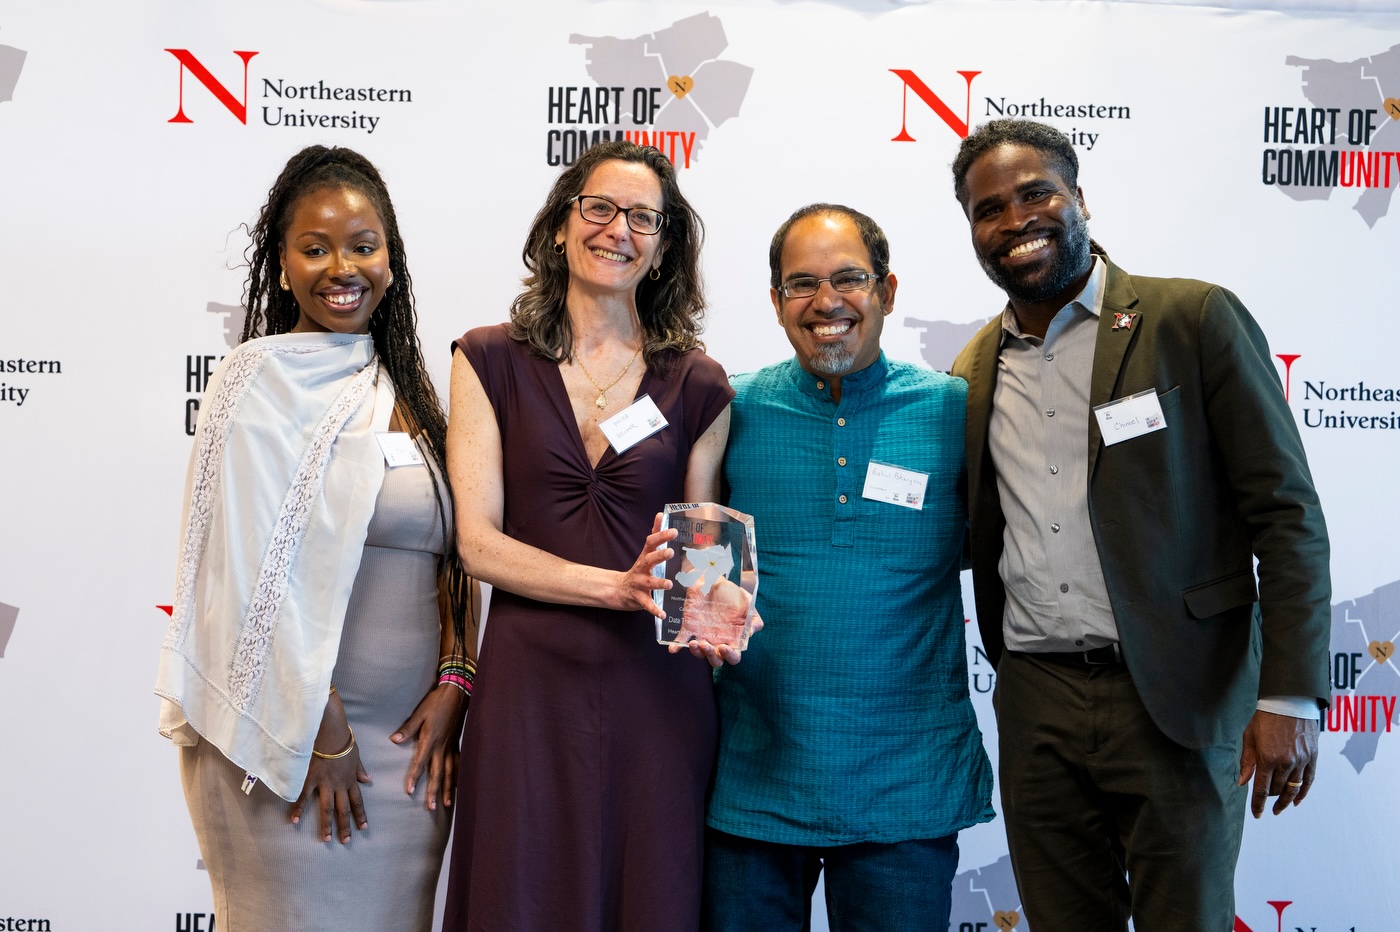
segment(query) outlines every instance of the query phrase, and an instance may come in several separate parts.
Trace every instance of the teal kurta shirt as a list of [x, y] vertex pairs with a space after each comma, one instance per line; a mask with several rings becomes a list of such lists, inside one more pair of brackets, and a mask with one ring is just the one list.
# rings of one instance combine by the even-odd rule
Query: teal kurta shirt
[[[841, 403], [832, 403], [828, 382], [804, 371], [795, 359], [731, 380], [736, 390], [725, 469], [730, 506], [754, 516], [760, 579], [757, 606], [766, 624], [737, 665], [716, 674], [722, 743], [707, 824], [724, 832], [777, 843], [822, 846], [942, 837], [991, 817], [991, 772], [970, 700], [959, 570], [965, 528], [964, 435], [966, 384], [961, 380], [902, 362], [888, 362], [882, 354], [873, 366], [843, 378]], [[861, 497], [870, 460], [929, 474], [924, 507], [918, 511]]]

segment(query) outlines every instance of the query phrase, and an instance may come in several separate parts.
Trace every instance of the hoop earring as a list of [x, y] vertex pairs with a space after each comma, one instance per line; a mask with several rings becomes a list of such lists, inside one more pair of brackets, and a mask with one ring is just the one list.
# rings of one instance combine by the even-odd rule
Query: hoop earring
[[553, 251], [558, 255], [563, 255], [565, 252], [565, 246], [562, 241], [553, 243]]
[[394, 277], [391, 269], [389, 272], [388, 279], [386, 285], [386, 290], [392, 287], [394, 283]]
[[650, 272], [649, 277], [652, 281], [656, 281], [660, 279], [661, 275], [658, 267], [654, 267]]
[[291, 291], [285, 270], [284, 268], [280, 273], [279, 283], [282, 291]]

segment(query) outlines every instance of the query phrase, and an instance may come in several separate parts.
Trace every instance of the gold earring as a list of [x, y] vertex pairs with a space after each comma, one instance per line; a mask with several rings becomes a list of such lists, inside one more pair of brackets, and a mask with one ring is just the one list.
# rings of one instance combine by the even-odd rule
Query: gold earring
[[282, 291], [291, 291], [285, 270], [284, 268], [281, 272], [279, 282]]
[[556, 241], [553, 246], [553, 251], [558, 255], [563, 255], [565, 252], [565, 244], [561, 241]]
[[661, 276], [659, 271], [659, 267], [654, 267], [650, 272], [649, 276], [652, 281], [657, 281]]

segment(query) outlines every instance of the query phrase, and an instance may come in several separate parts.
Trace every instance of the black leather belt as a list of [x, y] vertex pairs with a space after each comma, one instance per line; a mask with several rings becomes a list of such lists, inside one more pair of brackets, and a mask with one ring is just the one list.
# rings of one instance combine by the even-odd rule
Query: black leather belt
[[1115, 643], [1086, 651], [1056, 652], [1036, 652], [1028, 654], [1029, 656], [1064, 665], [1079, 667], [1100, 667], [1121, 665], [1123, 661], [1120, 646]]

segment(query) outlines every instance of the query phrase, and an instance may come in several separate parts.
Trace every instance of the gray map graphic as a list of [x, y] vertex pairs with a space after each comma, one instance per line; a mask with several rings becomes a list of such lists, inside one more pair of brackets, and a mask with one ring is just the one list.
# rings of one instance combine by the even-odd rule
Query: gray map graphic
[[920, 353], [923, 359], [929, 367], [938, 371], [946, 372], [951, 369], [952, 364], [958, 353], [991, 318], [965, 323], [955, 323], [938, 320], [927, 320], [910, 317], [904, 319], [904, 326], [922, 330]]
[[0, 658], [4, 657], [6, 647], [15, 627], [19, 609], [15, 607], [0, 602]]
[[[984, 923], [987, 930], [1014, 929], [1014, 932], [1031, 932], [1029, 922], [1020, 916], [1020, 900], [1008, 854], [990, 865], [958, 873], [955, 877], [952, 888], [952, 906], [950, 916], [950, 929], [956, 929], [965, 923]], [[1004, 914], [1015, 912], [1018, 920], [1016, 924], [996, 926], [994, 918], [997, 912]]]
[[235, 348], [238, 344], [247, 315], [246, 309], [239, 305], [232, 306], [214, 302], [208, 302], [206, 306], [207, 313], [223, 316], [223, 337], [230, 349]]
[[[587, 74], [601, 85], [626, 87], [659, 86], [666, 89], [655, 121], [646, 131], [659, 129], [696, 133], [691, 162], [695, 161], [710, 130], [739, 115], [754, 69], [738, 63], [717, 58], [729, 44], [719, 17], [702, 12], [650, 34], [628, 39], [603, 36], [570, 35], [569, 43], [585, 47]], [[695, 81], [689, 92], [678, 98], [668, 87], [668, 77], [691, 78]], [[624, 106], [631, 106], [630, 94], [623, 95]]]
[[[1372, 109], [1380, 112], [1380, 124], [1372, 136], [1369, 147], [1371, 151], [1400, 151], [1400, 121], [1384, 113], [1383, 104], [1387, 98], [1400, 98], [1400, 43], [1372, 57], [1346, 62], [1288, 56], [1284, 64], [1302, 69], [1301, 80], [1304, 96], [1314, 108], [1338, 108], [1338, 142], [1344, 142], [1346, 115], [1352, 109]], [[1353, 208], [1371, 228], [1387, 214], [1395, 188], [1364, 188]], [[1335, 187], [1290, 185], [1277, 185], [1282, 192], [1297, 200], [1329, 199]]]
[[11, 101], [27, 55], [25, 51], [5, 45], [0, 45], [0, 102]]
[[[1359, 653], [1363, 662], [1353, 690], [1340, 690], [1341, 694], [1387, 697], [1393, 701], [1400, 692], [1400, 659], [1392, 655], [1384, 662], [1377, 661], [1368, 651], [1371, 642], [1400, 642], [1400, 579], [1380, 586], [1369, 595], [1332, 605], [1332, 628], [1330, 648], [1334, 657], [1342, 653]], [[1382, 723], [1379, 730], [1352, 732], [1341, 752], [1358, 773], [1375, 758], [1378, 744], [1387, 727]], [[1390, 728], [1400, 724], [1400, 702], [1396, 702]]]

